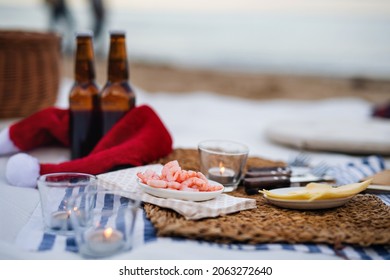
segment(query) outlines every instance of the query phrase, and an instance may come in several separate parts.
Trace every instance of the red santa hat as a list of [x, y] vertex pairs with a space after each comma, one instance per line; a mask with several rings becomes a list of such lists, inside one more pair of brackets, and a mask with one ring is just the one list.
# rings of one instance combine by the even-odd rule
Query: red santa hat
[[[21, 153], [14, 155], [8, 160], [6, 170], [6, 178], [11, 185], [23, 187], [35, 187], [38, 176], [43, 174], [61, 172], [79, 172], [97, 175], [123, 166], [137, 166], [144, 165], [167, 155], [172, 152], [172, 139], [168, 131], [158, 116], [150, 107], [144, 105], [135, 108], [126, 114], [98, 143], [91, 153], [86, 157], [57, 164], [45, 163], [39, 163], [37, 159], [25, 153]], [[51, 107], [34, 114], [29, 117], [14, 124], [0, 132], [0, 155], [10, 154], [18, 152], [25, 152], [40, 147], [55, 145], [69, 146], [69, 110]]]

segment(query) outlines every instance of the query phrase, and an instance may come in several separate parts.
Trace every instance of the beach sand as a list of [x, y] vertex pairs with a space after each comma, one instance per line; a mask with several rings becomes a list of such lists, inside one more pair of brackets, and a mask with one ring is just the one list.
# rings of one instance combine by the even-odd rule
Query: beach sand
[[[133, 85], [151, 93], [166, 92], [181, 94], [197, 91], [206, 91], [224, 95], [234, 96], [251, 99], [288, 99], [313, 100], [336, 97], [359, 97], [377, 104], [383, 104], [390, 101], [390, 80], [361, 78], [363, 77], [347, 78], [324, 77], [292, 75], [237, 72], [175, 67], [175, 66], [138, 62], [130, 62], [130, 80]], [[104, 85], [107, 74], [107, 63], [105, 59], [97, 58], [96, 63], [96, 69], [97, 81], [100, 85]], [[62, 76], [73, 79], [74, 60], [72, 56], [64, 56], [62, 60]]]

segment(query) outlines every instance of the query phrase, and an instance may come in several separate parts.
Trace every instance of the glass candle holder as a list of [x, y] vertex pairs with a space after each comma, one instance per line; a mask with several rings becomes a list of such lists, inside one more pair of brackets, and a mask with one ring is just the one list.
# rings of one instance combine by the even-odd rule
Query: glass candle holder
[[199, 143], [198, 148], [201, 172], [209, 179], [220, 183], [224, 185], [224, 192], [229, 192], [236, 189], [243, 175], [243, 171], [246, 164], [249, 151], [248, 147], [245, 145], [237, 142], [225, 140], [207, 140]]
[[81, 256], [88, 258], [101, 258], [113, 255], [122, 252], [130, 250], [133, 245], [133, 232], [137, 214], [140, 204], [140, 199], [131, 199], [124, 192], [99, 190], [95, 192], [90, 192], [81, 194], [72, 198], [69, 204], [71, 222], [75, 232], [75, 237]]
[[53, 173], [40, 176], [37, 182], [40, 198], [44, 228], [45, 231], [57, 234], [66, 235], [73, 235], [73, 228], [70, 221], [70, 213], [68, 207], [69, 199], [73, 196], [83, 192], [94, 191], [97, 187], [97, 180], [96, 176], [88, 174], [68, 172], [69, 173]]

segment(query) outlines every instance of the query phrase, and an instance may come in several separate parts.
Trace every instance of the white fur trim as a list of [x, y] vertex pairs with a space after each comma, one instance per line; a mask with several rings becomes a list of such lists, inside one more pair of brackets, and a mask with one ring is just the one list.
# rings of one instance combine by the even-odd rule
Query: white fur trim
[[12, 154], [15, 153], [20, 152], [20, 151], [13, 143], [10, 138], [9, 133], [9, 126], [1, 131], [0, 132], [0, 155]]
[[37, 159], [27, 154], [23, 153], [19, 153], [10, 157], [7, 163], [6, 168], [6, 176], [8, 183], [14, 186], [20, 187], [31, 188], [35, 188], [37, 184], [37, 180], [39, 176], [40, 167], [39, 163]]

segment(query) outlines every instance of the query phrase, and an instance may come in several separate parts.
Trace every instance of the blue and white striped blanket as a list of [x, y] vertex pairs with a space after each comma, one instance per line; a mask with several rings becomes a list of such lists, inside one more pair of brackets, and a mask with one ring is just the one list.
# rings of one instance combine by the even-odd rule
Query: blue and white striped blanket
[[[341, 249], [335, 249], [333, 246], [325, 244], [289, 244], [285, 243], [269, 244], [248, 245], [240, 244], [232, 244], [226, 245], [203, 241], [198, 241], [174, 238], [161, 238], [156, 236], [156, 232], [152, 224], [146, 217], [144, 210], [140, 208], [137, 215], [134, 233], [134, 248], [153, 242], [159, 242], [166, 243], [169, 247], [169, 243], [184, 242], [191, 246], [206, 248], [215, 247], [229, 251], [229, 254], [234, 256], [234, 252], [252, 251], [270, 251], [274, 250], [293, 251], [304, 253], [318, 253], [330, 256], [336, 256], [347, 259], [390, 259], [390, 245], [365, 247], [355, 246], [346, 246]], [[16, 240], [17, 245], [22, 248], [31, 251], [46, 251], [51, 250], [59, 253], [65, 251], [77, 253], [78, 249], [77, 244], [74, 237], [67, 237], [43, 232], [41, 208], [37, 207], [30, 219], [19, 234]], [[364, 177], [375, 173], [385, 168], [382, 157], [369, 157], [353, 163], [334, 171], [344, 175], [343, 168], [348, 169], [349, 174], [353, 168], [354, 177], [349, 176], [347, 181], [346, 176], [336, 178], [341, 178], [339, 182], [348, 183], [357, 181]], [[106, 198], [102, 203], [102, 207], [105, 209], [115, 208], [120, 202]], [[388, 205], [390, 205], [390, 195], [382, 194], [378, 196]]]

